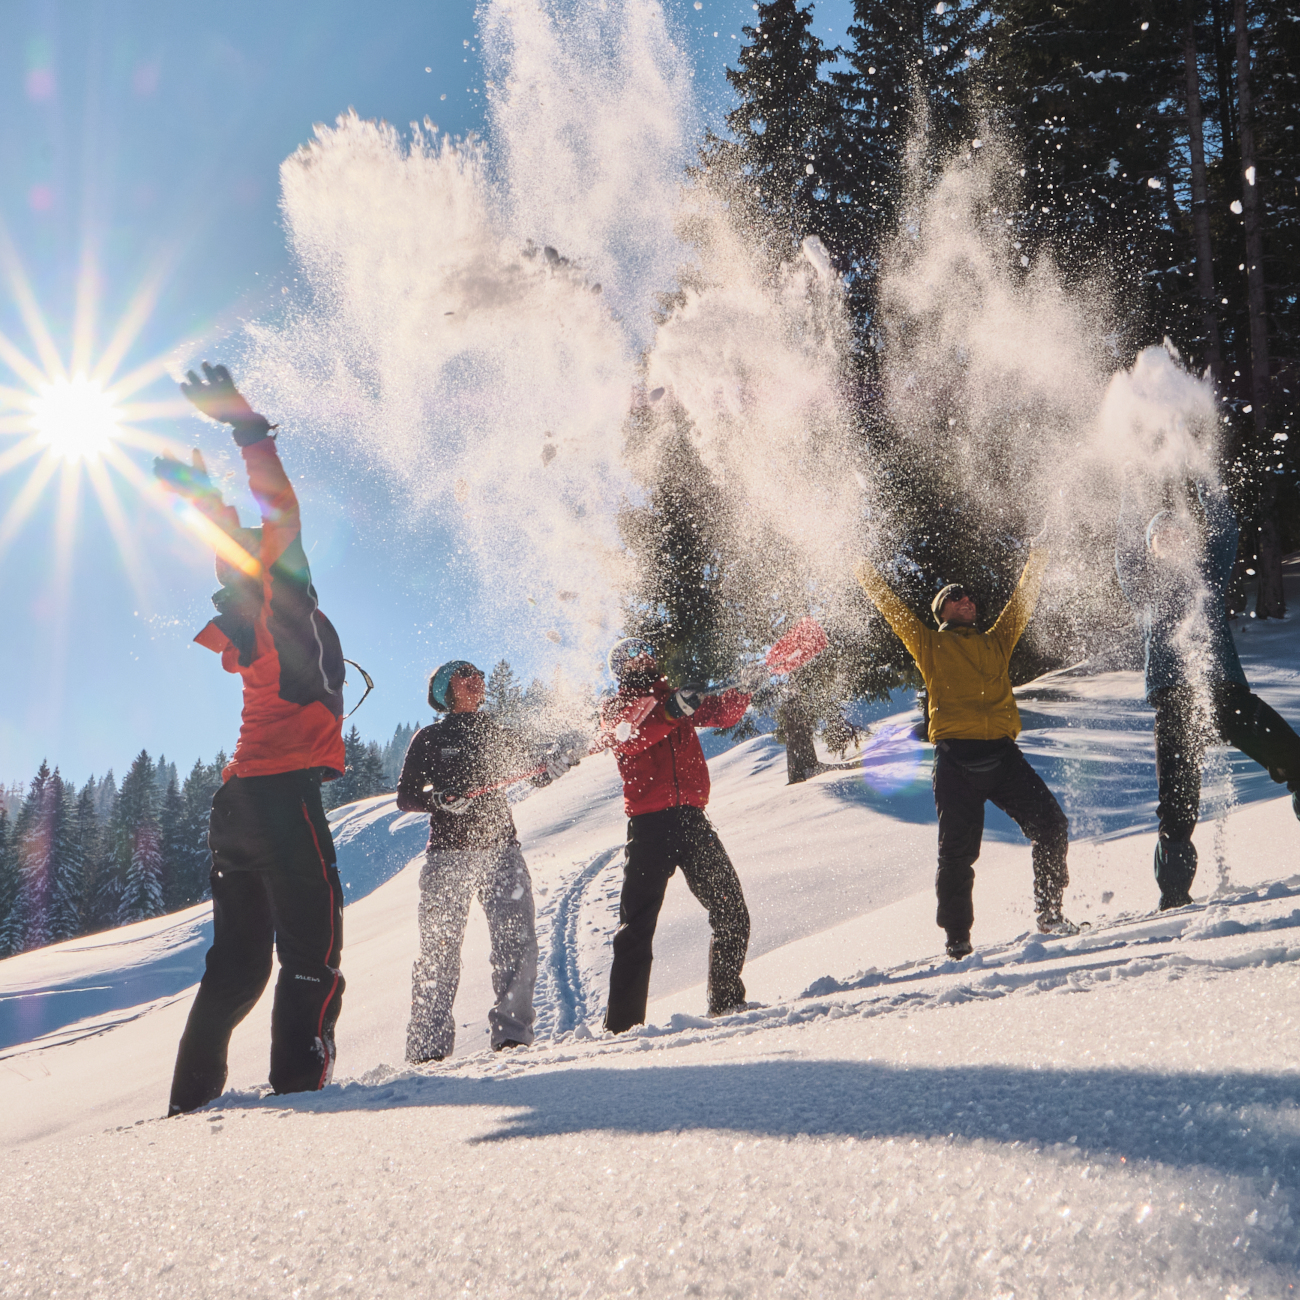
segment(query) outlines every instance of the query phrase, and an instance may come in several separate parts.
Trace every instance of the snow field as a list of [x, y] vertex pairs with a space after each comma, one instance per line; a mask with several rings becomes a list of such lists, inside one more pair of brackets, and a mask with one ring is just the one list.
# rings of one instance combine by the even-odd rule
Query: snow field
[[[1154, 784], [1136, 673], [1033, 683], [1022, 744], [1066, 803], [1091, 808], [1092, 828], [1072, 844], [1067, 913], [1093, 925], [1076, 938], [1044, 940], [1031, 931], [1028, 848], [992, 809], [976, 883], [976, 954], [959, 964], [941, 958], [931, 890], [934, 830], [925, 753], [881, 724], [873, 776], [830, 770], [800, 788], [784, 785], [784, 755], [764, 736], [714, 756], [712, 816], [740, 871], [755, 920], [747, 982], [757, 1006], [720, 1022], [704, 1019], [705, 918], [679, 878], [671, 882], [657, 941], [649, 1025], [615, 1039], [599, 1031], [625, 826], [612, 761], [598, 758], [515, 808], [537, 895], [542, 955], [537, 1046], [504, 1056], [482, 1050], [490, 990], [485, 929], [475, 914], [466, 940], [455, 1058], [414, 1071], [401, 1062], [414, 945], [420, 830], [379, 798], [340, 812], [341, 873], [349, 882], [338, 1081], [318, 1095], [265, 1096], [270, 998], [235, 1032], [229, 1092], [206, 1113], [160, 1121], [189, 991], [57, 1023], [47, 1036], [0, 1051], [0, 1174], [15, 1193], [0, 1231], [0, 1295], [579, 1295], [1292, 1296], [1300, 1271], [1300, 837], [1290, 805], [1262, 774], [1235, 774], [1220, 831], [1209, 782], [1195, 907], [1153, 916]], [[179, 916], [0, 963], [1, 990], [18, 1008], [127, 988], [202, 951], [201, 917]], [[1264, 696], [1295, 718], [1300, 685], [1273, 630], [1248, 670]]]
[[1151, 973], [1145, 978], [1028, 998], [898, 1009], [865, 1022], [851, 994], [831, 998], [797, 1022], [742, 1034], [731, 1023], [636, 1039], [564, 1043], [505, 1060], [480, 1053], [432, 1072], [380, 1068], [363, 1080], [291, 1100], [237, 1093], [206, 1113], [13, 1152], [4, 1161], [17, 1208], [0, 1237], [0, 1294], [214, 1295], [231, 1290], [266, 1295], [466, 1294], [935, 1295], [1285, 1295], [1296, 1274], [1295, 1187], [1299, 1141], [1296, 965]]

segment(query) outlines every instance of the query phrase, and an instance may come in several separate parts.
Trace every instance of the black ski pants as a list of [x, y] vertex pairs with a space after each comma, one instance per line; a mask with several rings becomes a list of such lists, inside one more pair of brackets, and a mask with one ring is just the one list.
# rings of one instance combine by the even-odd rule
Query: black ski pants
[[1190, 900], [1189, 891], [1197, 869], [1197, 854], [1191, 838], [1199, 817], [1202, 763], [1206, 747], [1221, 739], [1263, 766], [1275, 782], [1285, 783], [1293, 794], [1300, 790], [1300, 736], [1275, 710], [1240, 682], [1214, 683], [1201, 707], [1190, 687], [1174, 686], [1159, 692], [1153, 697], [1156, 713], [1154, 726], [1158, 793], [1158, 840], [1154, 864], [1163, 906], [1181, 906]]
[[745, 987], [740, 978], [748, 946], [750, 919], [738, 876], [716, 832], [701, 808], [681, 806], [629, 818], [619, 924], [614, 939], [606, 1029], [618, 1033], [644, 1022], [653, 956], [653, 938], [669, 878], [679, 866], [693, 895], [706, 908], [712, 936], [708, 950], [708, 1013], [717, 1014], [745, 1002]]
[[319, 779], [314, 772], [303, 771], [228, 780], [214, 796], [209, 835], [214, 864], [211, 876], [214, 931], [203, 977], [189, 1015], [177, 1055], [168, 1113], [191, 1111], [221, 1095], [226, 1082], [228, 1045], [232, 1032], [258, 1001], [271, 975], [273, 947], [281, 965], [272, 1009], [270, 1083], [276, 1093], [317, 1090], [329, 1082], [335, 1057], [334, 1032], [345, 984], [340, 971], [343, 902], [331, 833], [322, 808]]
[[942, 740], [936, 746], [933, 786], [938, 821], [937, 922], [952, 940], [968, 940], [973, 922], [973, 865], [979, 856], [984, 825], [984, 804], [987, 799], [1013, 819], [1032, 844], [1034, 903], [1040, 920], [1058, 919], [1067, 882], [1068, 821], [1059, 803], [1012, 739], [990, 740]]

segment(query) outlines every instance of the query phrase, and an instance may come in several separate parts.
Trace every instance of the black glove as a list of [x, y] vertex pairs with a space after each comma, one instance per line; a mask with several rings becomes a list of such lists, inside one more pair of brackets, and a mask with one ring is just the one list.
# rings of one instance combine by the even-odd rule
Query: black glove
[[665, 703], [665, 710], [671, 718], [679, 719], [693, 715], [703, 700], [707, 687], [694, 683], [687, 683], [678, 689]]
[[473, 801], [469, 797], [441, 791], [433, 792], [432, 801], [435, 809], [454, 815], [461, 815], [468, 811]]
[[201, 381], [193, 369], [187, 372], [188, 382], [180, 385], [183, 395], [203, 414], [214, 420], [232, 425], [234, 438], [239, 447], [246, 447], [267, 437], [273, 426], [262, 416], [254, 411], [235, 387], [228, 369], [222, 365], [212, 366], [203, 361], [202, 366], [205, 378]]
[[187, 465], [169, 453], [154, 460], [153, 469], [155, 476], [164, 487], [191, 501], [204, 496], [221, 496], [212, 484], [203, 457], [198, 449], [193, 449], [191, 456], [191, 464]]

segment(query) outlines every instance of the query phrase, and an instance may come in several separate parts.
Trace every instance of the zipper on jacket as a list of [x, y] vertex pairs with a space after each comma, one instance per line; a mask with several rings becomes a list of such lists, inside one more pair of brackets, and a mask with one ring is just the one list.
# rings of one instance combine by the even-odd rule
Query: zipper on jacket
[[676, 798], [674, 806], [680, 806], [682, 802], [675, 757], [675, 738], [677, 733], [675, 729], [674, 731], [669, 733], [670, 754], [670, 758], [672, 766], [674, 786], [676, 793]]

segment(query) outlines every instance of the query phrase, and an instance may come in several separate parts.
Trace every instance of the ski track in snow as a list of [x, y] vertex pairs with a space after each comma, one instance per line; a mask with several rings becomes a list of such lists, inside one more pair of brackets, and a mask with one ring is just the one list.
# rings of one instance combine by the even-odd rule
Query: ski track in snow
[[539, 978], [535, 998], [536, 1019], [535, 1030], [538, 1039], [554, 1038], [573, 1031], [593, 1014], [594, 1008], [581, 968], [578, 934], [582, 906], [589, 887], [623, 854], [620, 845], [598, 853], [557, 890], [554, 897], [538, 913], [539, 947], [543, 954], [539, 964]]

